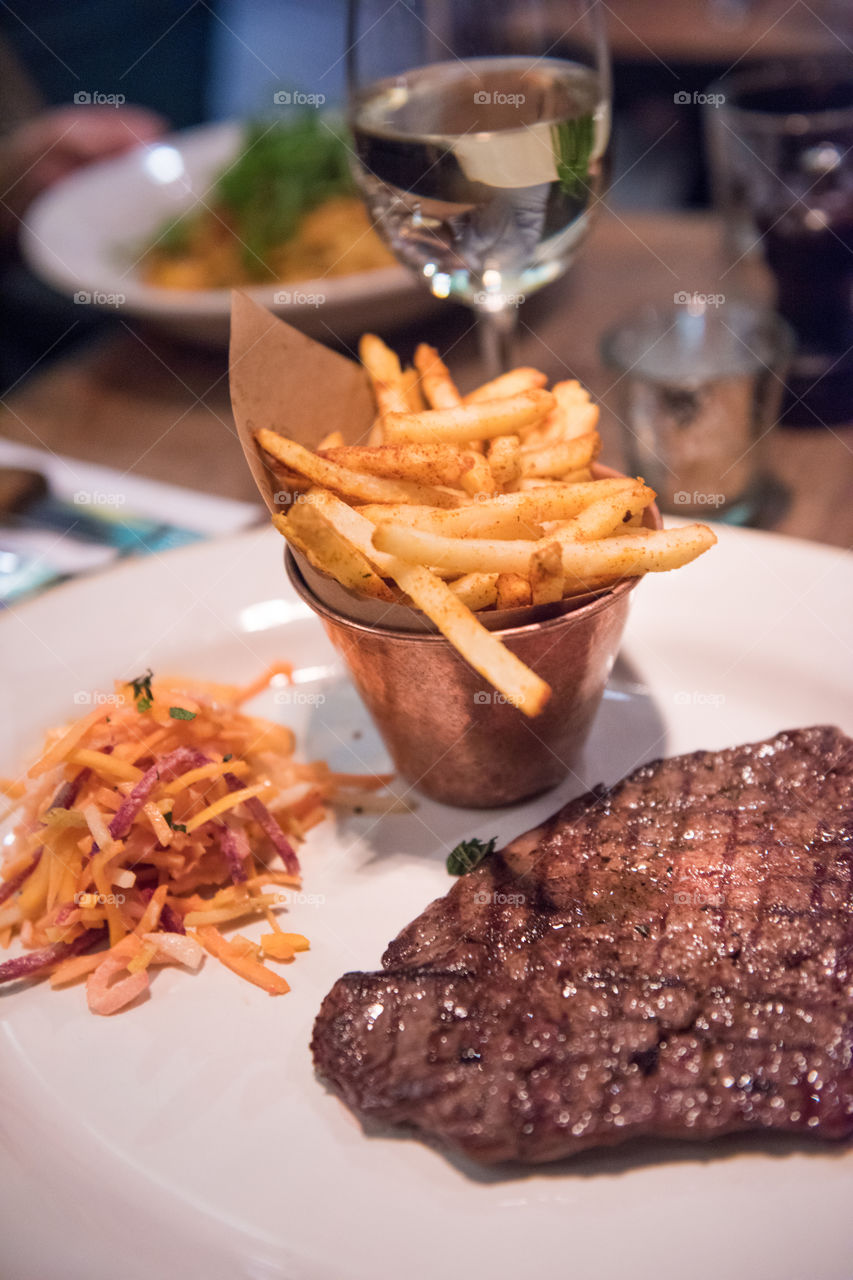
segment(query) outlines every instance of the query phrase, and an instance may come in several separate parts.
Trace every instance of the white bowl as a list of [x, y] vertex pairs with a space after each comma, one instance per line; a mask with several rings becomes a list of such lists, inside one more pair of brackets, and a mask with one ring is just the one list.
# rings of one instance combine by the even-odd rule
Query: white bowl
[[[34, 272], [59, 291], [72, 296], [81, 304], [144, 318], [186, 338], [215, 343], [227, 343], [230, 308], [229, 289], [173, 290], [145, 283], [138, 265], [143, 248], [167, 219], [190, 209], [206, 196], [219, 171], [239, 152], [244, 127], [236, 122], [201, 126], [87, 167], [50, 189], [30, 206], [22, 236], [22, 252]], [[385, 328], [415, 320], [439, 304], [402, 266], [395, 265], [370, 271], [291, 284], [247, 286], [245, 292], [295, 326], [317, 338], [347, 341], [366, 329]], [[290, 293], [290, 301], [275, 296]]]

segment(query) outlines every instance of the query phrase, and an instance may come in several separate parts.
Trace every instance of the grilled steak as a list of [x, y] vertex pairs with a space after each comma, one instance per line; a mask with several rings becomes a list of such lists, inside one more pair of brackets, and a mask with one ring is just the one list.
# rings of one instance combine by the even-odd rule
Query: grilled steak
[[480, 1161], [546, 1161], [639, 1135], [705, 1139], [733, 1131], [776, 1129], [842, 1139], [853, 1131], [853, 741], [832, 727], [784, 731], [769, 741], [714, 753], [700, 752], [644, 765], [610, 790], [587, 793], [463, 877], [390, 944], [380, 971], [346, 973], [327, 996], [315, 1024], [312, 1046], [316, 1068], [362, 1116], [412, 1128]]

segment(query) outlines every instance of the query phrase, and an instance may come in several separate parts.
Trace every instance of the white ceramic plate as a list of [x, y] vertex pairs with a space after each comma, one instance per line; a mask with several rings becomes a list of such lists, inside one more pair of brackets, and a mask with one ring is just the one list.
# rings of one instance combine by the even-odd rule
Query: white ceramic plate
[[[198, 127], [82, 170], [47, 191], [28, 210], [21, 248], [33, 270], [59, 291], [118, 314], [138, 316], [196, 340], [227, 342], [230, 307], [229, 290], [170, 290], [144, 283], [137, 265], [142, 248], [168, 218], [186, 211], [207, 194], [218, 172], [237, 154], [244, 129], [235, 122]], [[252, 286], [245, 292], [315, 338], [346, 340], [368, 328], [381, 328], [414, 320], [439, 304], [401, 265], [371, 271], [289, 285]], [[291, 293], [292, 302], [275, 301], [281, 293]]]
[[[382, 1280], [386, 1277], [512, 1280], [538, 1272], [603, 1280], [849, 1279], [853, 1244], [853, 1151], [755, 1138], [704, 1145], [646, 1144], [624, 1152], [596, 1153], [556, 1167], [502, 1176], [464, 1166], [411, 1138], [365, 1137], [354, 1117], [314, 1078], [308, 1047], [312, 1022], [325, 991], [347, 969], [376, 967], [386, 942], [448, 884], [444, 854], [462, 835], [517, 834], [588, 783], [613, 781], [644, 758], [760, 738], [785, 727], [831, 721], [853, 731], [853, 569], [843, 553], [777, 537], [721, 529], [719, 547], [685, 571], [646, 579], [636, 591], [624, 651], [602, 706], [580, 774], [553, 794], [510, 811], [470, 813], [421, 802], [416, 815], [353, 819], [315, 829], [302, 855], [307, 900], [294, 905], [288, 923], [311, 936], [313, 948], [288, 970], [293, 993], [275, 1001], [208, 961], [197, 976], [166, 969], [155, 978], [149, 1002], [109, 1020], [91, 1016], [79, 987], [56, 993], [41, 985], [3, 996], [1, 1132], [6, 1154], [0, 1208], [3, 1273], [15, 1280], [124, 1280], [200, 1276], [208, 1280]], [[383, 762], [381, 750], [317, 623], [287, 588], [279, 536], [264, 530], [154, 558], [55, 591], [0, 622], [6, 680], [1, 718], [0, 771], [10, 771], [37, 746], [42, 729], [79, 710], [87, 692], [150, 665], [224, 679], [246, 679], [275, 657], [287, 656], [301, 669], [296, 698], [284, 706], [271, 694], [260, 706], [300, 728], [305, 749], [351, 769]]]

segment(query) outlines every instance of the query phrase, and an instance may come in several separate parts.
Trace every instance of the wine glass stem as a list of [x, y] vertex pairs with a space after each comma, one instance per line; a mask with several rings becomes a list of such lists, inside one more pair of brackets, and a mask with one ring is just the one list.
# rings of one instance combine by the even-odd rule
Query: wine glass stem
[[488, 378], [492, 378], [509, 370], [512, 366], [512, 353], [514, 336], [517, 324], [517, 306], [508, 306], [496, 311], [477, 309], [477, 329], [481, 355]]

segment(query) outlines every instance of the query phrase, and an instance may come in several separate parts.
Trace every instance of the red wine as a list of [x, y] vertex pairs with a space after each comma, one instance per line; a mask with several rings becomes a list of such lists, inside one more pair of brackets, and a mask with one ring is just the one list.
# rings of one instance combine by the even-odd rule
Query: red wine
[[853, 77], [825, 75], [788, 83], [778, 83], [742, 92], [730, 104], [734, 109], [735, 130], [747, 140], [747, 155], [742, 154], [739, 170], [742, 193], [760, 237], [760, 245], [777, 284], [777, 308], [793, 328], [798, 342], [791, 374], [786, 419], [806, 423], [843, 421], [853, 417], [853, 162]]
[[800, 207], [774, 219], [768, 214], [758, 217], [757, 224], [763, 235], [762, 243], [766, 260], [777, 282], [779, 310], [796, 330], [802, 352], [841, 356], [853, 346], [853, 194], [852, 190], [848, 197], [824, 202], [823, 208], [810, 210]]

